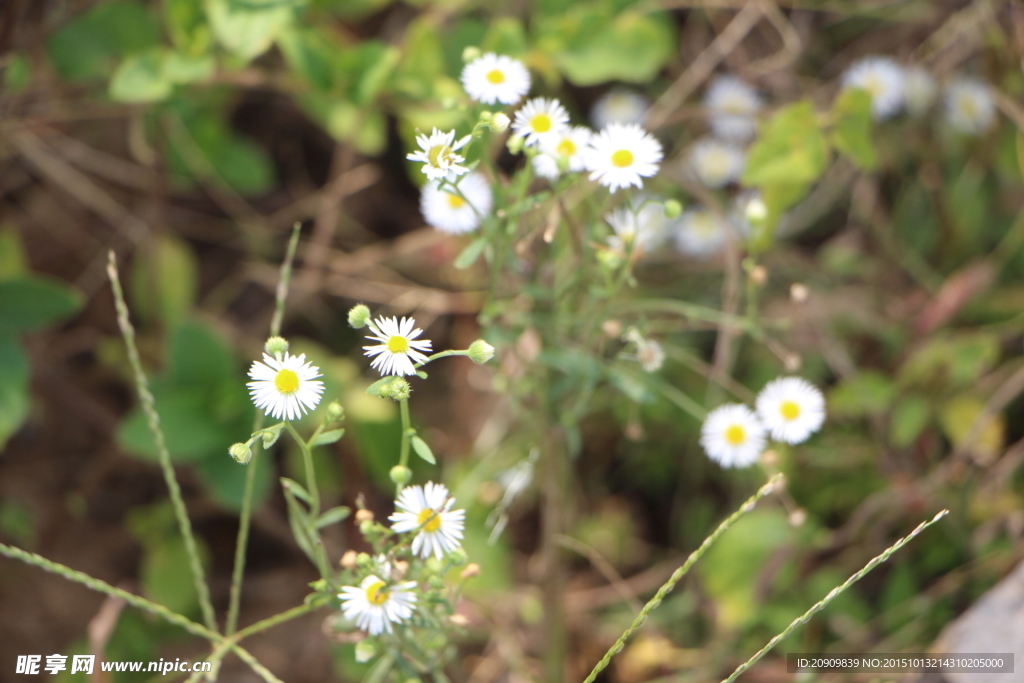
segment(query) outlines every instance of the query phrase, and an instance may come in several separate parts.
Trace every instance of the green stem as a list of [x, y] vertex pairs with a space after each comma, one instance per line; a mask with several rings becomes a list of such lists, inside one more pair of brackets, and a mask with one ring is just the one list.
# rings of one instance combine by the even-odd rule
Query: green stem
[[[411, 437], [413, 433], [409, 408], [408, 403], [408, 399], [402, 399], [399, 403], [402, 426], [401, 435], [400, 456], [399, 465], [402, 467], [407, 467], [411, 441]], [[402, 484], [396, 484], [396, 495], [401, 492]]]
[[687, 573], [715, 541], [741, 517], [754, 509], [759, 500], [771, 493], [783, 480], [783, 475], [775, 475], [736, 511], [720, 524], [712, 534], [707, 537], [695, 551], [691, 553], [682, 566], [675, 571], [669, 579], [643, 608], [631, 624], [593, 669], [583, 683], [592, 683], [600, 672], [609, 665], [611, 658], [621, 650], [632, 633], [644, 623], [651, 612], [658, 607], [664, 598]]
[[823, 609], [833, 600], [852, 585], [890, 557], [927, 528], [937, 522], [947, 514], [949, 510], [943, 510], [930, 520], [922, 523], [906, 536], [900, 539], [882, 553], [871, 560], [860, 570], [851, 576], [842, 584], [834, 588], [821, 600], [796, 619], [783, 631], [774, 637], [760, 650], [740, 666], [726, 679], [721, 683], [732, 683], [743, 673], [759, 660], [780, 642], [791, 635], [797, 628], [805, 624], [817, 613]]
[[157, 449], [158, 457], [165, 481], [169, 489], [176, 518], [186, 546], [193, 581], [207, 629], [217, 631], [216, 621], [204, 572], [187, 512], [170, 458], [153, 397], [148, 385], [135, 342], [135, 331], [131, 323], [118, 275], [115, 255], [111, 250], [107, 270], [114, 294], [118, 324], [126, 345], [129, 359], [134, 375], [138, 395]]
[[316, 438], [322, 428], [322, 424], [308, 442], [303, 440], [291, 422], [286, 422], [287, 428], [299, 446], [302, 453], [306, 475], [306, 487], [310, 497], [310, 513], [308, 517], [309, 524], [307, 531], [311, 539], [315, 539], [317, 556], [316, 562], [322, 578], [326, 579], [330, 577], [330, 567], [319, 531], [315, 527], [315, 521], [319, 517], [321, 505], [310, 443]]
[[424, 360], [414, 365], [415, 368], [419, 368], [434, 360], [451, 356], [467, 356], [469, 353], [468, 349], [464, 350], [448, 350], [436, 353], [428, 357]]
[[[246, 470], [246, 475], [236, 543], [228, 612], [225, 629], [225, 634], [230, 635], [235, 632], [240, 606], [240, 600], [245, 568], [247, 543], [250, 529], [255, 482], [256, 460], [259, 454], [259, 449], [255, 449]], [[292, 272], [292, 268], [302, 225], [295, 223], [281, 268], [276, 294], [275, 308], [270, 327], [270, 337], [279, 336]], [[253, 433], [261, 429], [265, 415], [258, 413], [255, 419]]]

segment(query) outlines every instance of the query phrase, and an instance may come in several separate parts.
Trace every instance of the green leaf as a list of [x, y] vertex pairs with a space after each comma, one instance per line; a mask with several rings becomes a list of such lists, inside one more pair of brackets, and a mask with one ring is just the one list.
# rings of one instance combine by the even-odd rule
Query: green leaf
[[284, 490], [297, 498], [310, 505], [312, 504], [312, 500], [310, 496], [302, 485], [295, 481], [286, 477], [281, 477], [279, 480]]
[[968, 395], [960, 395], [951, 399], [944, 405], [940, 414], [940, 423], [944, 432], [955, 447], [966, 449], [983, 465], [991, 464], [1001, 454], [1004, 444], [1006, 425], [1005, 417], [1000, 413], [983, 420], [975, 439], [970, 440], [975, 423], [983, 414], [985, 403], [982, 399]]
[[30, 332], [53, 324], [73, 314], [80, 308], [82, 302], [80, 293], [58, 280], [37, 275], [27, 275], [14, 279], [0, 281], [0, 334]]
[[99, 2], [86, 13], [53, 33], [47, 43], [47, 52], [58, 74], [64, 78], [73, 81], [81, 81], [105, 77], [114, 67], [119, 58], [157, 46], [160, 41], [159, 23], [141, 3], [127, 1]]
[[114, 72], [109, 88], [109, 96], [116, 101], [136, 103], [156, 102], [167, 98], [173, 90], [173, 84], [166, 74], [164, 53], [159, 50], [153, 50], [130, 56], [123, 61]]
[[919, 436], [925, 427], [931, 414], [930, 401], [920, 396], [912, 395], [901, 399], [896, 402], [892, 410], [890, 426], [890, 438], [893, 445], [899, 448], [905, 448], [911, 445]]
[[205, 0], [205, 9], [215, 36], [224, 48], [245, 60], [250, 60], [265, 52], [290, 24], [293, 18], [293, 10], [289, 2], [277, 2], [273, 4], [263, 4], [249, 0]]
[[129, 293], [132, 301], [132, 310], [144, 320], [151, 322], [159, 321], [163, 326], [170, 328], [179, 324], [192, 307], [196, 298], [198, 289], [198, 264], [192, 249], [185, 241], [169, 233], [159, 233], [145, 248], [139, 252], [132, 265], [132, 288]]
[[236, 513], [242, 510], [247, 469], [255, 466], [252, 505], [257, 506], [267, 499], [273, 482], [273, 467], [272, 459], [258, 453], [248, 465], [241, 466], [227, 455], [225, 449], [215, 457], [207, 457], [193, 464], [201, 480], [216, 503], [228, 510]]
[[839, 418], [855, 418], [883, 414], [889, 410], [895, 396], [895, 386], [890, 378], [876, 371], [865, 370], [844, 379], [830, 391], [828, 399], [829, 414]]
[[491, 20], [486, 34], [479, 48], [485, 52], [494, 52], [498, 54], [518, 57], [526, 53], [529, 48], [526, 34], [521, 21], [513, 17], [498, 17]]
[[[236, 440], [230, 426], [221, 424], [210, 412], [206, 391], [198, 389], [154, 387], [155, 404], [165, 437], [167, 448], [172, 460], [197, 461], [214, 454], [221, 454], [228, 459], [227, 446]], [[155, 442], [142, 409], [136, 407], [118, 427], [117, 438], [121, 446], [128, 451], [146, 459], [155, 460], [158, 456]]]
[[213, 75], [216, 65], [214, 58], [210, 56], [192, 56], [175, 52], [168, 52], [165, 56], [164, 69], [165, 77], [174, 84], [186, 84], [206, 81]]
[[828, 161], [828, 146], [811, 103], [805, 100], [783, 107], [765, 124], [749, 151], [742, 181], [747, 186], [795, 186], [807, 184], [816, 181], [824, 171]]
[[321, 433], [321, 434], [316, 437], [312, 444], [313, 447], [335, 443], [343, 437], [345, 430], [343, 429], [336, 429]]
[[436, 464], [436, 459], [430, 448], [426, 442], [418, 436], [413, 435], [411, 439], [412, 446], [418, 456], [424, 460], [431, 464]]
[[278, 44], [291, 69], [315, 88], [322, 90], [329, 90], [334, 82], [332, 67], [338, 48], [326, 35], [315, 29], [295, 26], [283, 31], [278, 40]]
[[[294, 487], [286, 484], [283, 489], [288, 510], [289, 525], [298, 546], [315, 565], [316, 561], [315, 549], [316, 541], [310, 534], [310, 521], [308, 513], [300, 504], [296, 498]], [[282, 483], [289, 480], [282, 479]]]
[[11, 56], [3, 74], [3, 84], [9, 92], [13, 93], [22, 92], [28, 87], [31, 79], [31, 65], [25, 54], [17, 53]]
[[473, 265], [483, 252], [489, 241], [484, 237], [478, 237], [467, 244], [458, 255], [454, 261], [455, 268], [460, 269], [465, 269]]
[[317, 530], [344, 520], [350, 515], [350, 508], [343, 506], [339, 506], [330, 509], [321, 514], [316, 521], [315, 525]]
[[165, 379], [169, 382], [183, 388], [191, 387], [213, 389], [225, 383], [236, 381], [235, 364], [234, 358], [229, 348], [210, 327], [198, 321], [187, 321], [178, 326], [171, 332], [167, 350]]
[[0, 334], [0, 450], [8, 440], [21, 426], [28, 414], [29, 402], [29, 364], [22, 349], [13, 337]]
[[[180, 614], [194, 614], [199, 606], [194, 583], [191, 577], [191, 567], [189, 555], [183, 539], [170, 535], [165, 535], [159, 542], [145, 545], [140, 570], [140, 576], [144, 594], [154, 601]], [[202, 551], [199, 556], [203, 558], [208, 554]], [[205, 552], [205, 546], [199, 545], [200, 550]]]
[[175, 47], [185, 55], [196, 56], [204, 54], [208, 49], [212, 41], [212, 34], [204, 12], [202, 0], [165, 0], [163, 4], [165, 23]]
[[871, 136], [873, 122], [871, 110], [871, 97], [868, 92], [857, 88], [843, 90], [835, 102], [832, 112], [833, 120], [832, 141], [836, 149], [850, 157], [859, 168], [872, 171], [877, 165], [877, 155]]

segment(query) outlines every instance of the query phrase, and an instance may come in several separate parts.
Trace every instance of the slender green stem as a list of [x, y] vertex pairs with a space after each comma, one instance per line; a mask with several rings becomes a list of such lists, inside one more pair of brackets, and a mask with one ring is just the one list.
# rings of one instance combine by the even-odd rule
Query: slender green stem
[[[411, 437], [413, 433], [409, 408], [408, 403], [408, 399], [403, 399], [399, 401], [402, 426], [399, 465], [407, 468], [411, 441]], [[401, 492], [402, 484], [396, 484], [396, 494]]]
[[434, 360], [445, 357], [454, 356], [467, 356], [469, 353], [468, 349], [464, 350], [448, 350], [439, 352], [427, 357], [425, 360], [414, 365], [415, 368], [419, 368]]
[[771, 493], [779, 485], [783, 478], [781, 474], [773, 477], [752, 496], [735, 512], [722, 522], [714, 532], [706, 538], [696, 550], [692, 552], [682, 566], [676, 570], [668, 580], [644, 607], [631, 624], [593, 669], [583, 683], [592, 683], [600, 672], [609, 665], [611, 658], [621, 650], [632, 633], [644, 623], [651, 612], [658, 607], [664, 598], [687, 573], [715, 541], [741, 517], [754, 509], [759, 500]]
[[[255, 482], [256, 460], [259, 456], [259, 448], [253, 450], [253, 456], [247, 467], [235, 552], [225, 633], [229, 635], [235, 632], [239, 612], [241, 591], [244, 578], [247, 545], [252, 513], [252, 504]], [[270, 337], [279, 336], [292, 272], [292, 268], [302, 225], [295, 223], [281, 268], [276, 294], [275, 311], [272, 318], [270, 329]], [[254, 422], [253, 433], [261, 429], [265, 415], [258, 412]]]
[[118, 275], [115, 255], [111, 250], [107, 270], [115, 298], [118, 324], [126, 345], [135, 380], [138, 395], [155, 443], [162, 472], [170, 493], [175, 514], [186, 548], [193, 580], [206, 627], [212, 631], [218, 630], [204, 571], [187, 512], [170, 458], [153, 397], [148, 385], [135, 342], [135, 332], [131, 323]]
[[313, 463], [311, 450], [308, 443], [302, 438], [291, 422], [287, 422], [286, 427], [299, 446], [302, 453], [306, 477], [306, 487], [311, 499], [311, 517], [315, 518], [319, 515], [320, 509], [320, 498], [315, 476], [315, 471]]
[[759, 660], [780, 642], [788, 637], [799, 627], [807, 623], [814, 615], [822, 610], [833, 600], [852, 585], [890, 557], [927, 528], [937, 522], [947, 514], [949, 510], [943, 510], [930, 520], [923, 522], [907, 535], [899, 540], [869, 562], [860, 570], [851, 576], [842, 584], [834, 588], [821, 600], [796, 619], [784, 630], [771, 639], [765, 646], [740, 666], [726, 679], [721, 683], [732, 683], [743, 673]]

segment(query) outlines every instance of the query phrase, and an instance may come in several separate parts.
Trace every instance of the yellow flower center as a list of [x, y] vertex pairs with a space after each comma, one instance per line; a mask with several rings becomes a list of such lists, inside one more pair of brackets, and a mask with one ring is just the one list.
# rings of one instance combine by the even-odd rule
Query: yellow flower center
[[978, 108], [974, 100], [969, 97], [962, 97], [959, 103], [959, 107], [965, 118], [972, 119], [977, 118]]
[[367, 601], [373, 605], [379, 606], [385, 603], [389, 596], [389, 591], [386, 590], [386, 584], [382, 581], [377, 581], [366, 588], [366, 593]]
[[538, 114], [531, 119], [530, 125], [534, 132], [541, 133], [549, 132], [552, 128], [553, 124], [550, 116], [546, 114]]
[[620, 168], [625, 168], [631, 166], [634, 161], [634, 155], [629, 150], [621, 149], [612, 154], [611, 159], [613, 165]]
[[428, 162], [431, 166], [441, 168], [450, 164], [452, 151], [447, 145], [437, 145], [428, 150]]
[[570, 157], [577, 153], [577, 145], [569, 138], [564, 138], [559, 144], [556, 149], [556, 152], [560, 155], [566, 157]]
[[800, 406], [795, 401], [784, 401], [780, 407], [780, 412], [784, 420], [791, 421], [796, 419], [800, 416], [801, 412]]
[[387, 344], [388, 351], [392, 353], [405, 353], [409, 348], [409, 342], [407, 338], [397, 335], [389, 337]]
[[417, 520], [424, 531], [431, 532], [435, 532], [441, 527], [441, 519], [440, 514], [435, 514], [435, 511], [429, 508], [427, 508], [418, 513]]
[[498, 69], [494, 69], [487, 73], [486, 76], [487, 81], [492, 84], [497, 85], [504, 83], [506, 79], [504, 73]]
[[746, 439], [746, 433], [743, 427], [739, 425], [732, 425], [725, 430], [725, 440], [731, 445], [738, 446], [744, 443]]
[[447, 200], [450, 208], [455, 209], [459, 209], [466, 205], [467, 203], [463, 198], [455, 194], [449, 193], [445, 193], [449, 196]]
[[739, 97], [733, 97], [724, 101], [721, 105], [721, 110], [728, 114], [739, 115], [747, 113], [747, 105], [746, 101]]
[[867, 78], [864, 84], [864, 88], [873, 98], [877, 98], [884, 90], [884, 85], [880, 78], [876, 76], [872, 76]]
[[274, 381], [275, 386], [278, 391], [283, 394], [293, 394], [299, 387], [299, 378], [296, 372], [288, 369], [282, 369], [277, 374]]

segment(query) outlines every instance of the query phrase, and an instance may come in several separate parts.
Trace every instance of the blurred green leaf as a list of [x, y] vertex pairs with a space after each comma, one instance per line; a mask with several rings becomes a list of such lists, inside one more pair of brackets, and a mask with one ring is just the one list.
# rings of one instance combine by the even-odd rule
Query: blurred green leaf
[[96, 4], [87, 12], [53, 33], [47, 42], [47, 52], [58, 74], [67, 80], [80, 81], [105, 77], [113, 68], [119, 58], [157, 46], [160, 40], [160, 29], [157, 20], [141, 3], [121, 0]]
[[167, 351], [165, 379], [175, 386], [213, 389], [225, 383], [240, 382], [235, 369], [236, 364], [229, 348], [209, 327], [196, 321], [188, 321], [175, 328], [170, 335]]
[[191, 615], [197, 611], [198, 601], [191, 575], [189, 555], [183, 539], [168, 535], [158, 543], [145, 547], [140, 569], [140, 577], [144, 594], [152, 600], [180, 614]]
[[212, 34], [203, 9], [203, 0], [164, 0], [163, 6], [164, 10], [165, 23], [175, 47], [185, 55], [199, 56], [207, 52], [212, 42]]
[[315, 88], [326, 91], [331, 89], [334, 83], [333, 72], [333, 64], [338, 48], [327, 35], [313, 27], [308, 28], [295, 26], [284, 30], [278, 39], [278, 44], [291, 69]]
[[159, 101], [167, 98], [173, 90], [173, 85], [165, 69], [166, 61], [163, 51], [155, 49], [127, 57], [116, 69], [110, 82], [109, 91], [110, 97], [117, 101], [132, 103], [142, 103]]
[[930, 401], [921, 396], [911, 395], [898, 400], [893, 407], [890, 425], [890, 438], [893, 445], [899, 448], [905, 448], [911, 445], [920, 435], [926, 426], [931, 414]]
[[[239, 439], [229, 425], [222, 425], [211, 416], [206, 393], [203, 389], [158, 386], [153, 387], [156, 407], [168, 449], [172, 460], [197, 461], [215, 454], [228, 458], [227, 447]], [[157, 456], [156, 445], [143, 412], [136, 408], [119, 426], [117, 433], [118, 441], [123, 448], [147, 459], [155, 460]]]
[[313, 442], [312, 445], [314, 447], [322, 445], [334, 444], [344, 436], [345, 430], [343, 429], [336, 429], [321, 433]]
[[491, 21], [480, 47], [482, 51], [489, 52], [516, 57], [520, 57], [528, 51], [528, 43], [525, 31], [522, 24], [518, 19], [511, 17], [497, 17]]
[[15, 93], [24, 91], [29, 85], [31, 78], [31, 65], [27, 57], [21, 53], [17, 53], [10, 57], [3, 74], [3, 84], [8, 92]]
[[813, 106], [809, 101], [800, 101], [782, 108], [763, 126], [757, 139], [750, 148], [742, 181], [747, 186], [798, 186], [813, 182], [824, 172], [828, 161], [828, 145], [819, 125]]
[[[22, 503], [9, 499], [0, 502], [0, 533], [15, 540], [23, 548], [30, 548], [34, 545], [36, 536], [36, 525], [31, 510]], [[0, 441], [0, 448], [4, 445]]]
[[227, 510], [238, 513], [242, 508], [247, 474], [246, 468], [255, 467], [252, 504], [257, 507], [268, 497], [273, 481], [273, 458], [269, 455], [260, 451], [246, 466], [241, 466], [228, 455], [226, 448], [222, 448], [222, 452], [214, 457], [207, 457], [193, 464], [212, 497], [218, 504]]
[[11, 336], [0, 333], [0, 450], [21, 426], [28, 414], [29, 402], [29, 367], [28, 360], [17, 341]]
[[830, 415], [839, 418], [857, 418], [884, 413], [888, 411], [895, 396], [895, 386], [890, 378], [879, 372], [871, 370], [864, 370], [842, 380], [829, 392], [827, 405]]
[[175, 52], [166, 52], [164, 59], [164, 70], [166, 78], [174, 84], [185, 84], [206, 81], [213, 75], [216, 65], [214, 58], [210, 56], [192, 56]]
[[488, 244], [488, 240], [484, 237], [477, 237], [466, 245], [460, 252], [455, 259], [453, 264], [456, 269], [465, 269], [471, 266], [480, 256]]
[[330, 509], [321, 514], [316, 521], [316, 528], [320, 529], [347, 519], [351, 512], [349, 508], [344, 506], [339, 506]]
[[82, 305], [81, 295], [75, 290], [58, 280], [37, 275], [26, 275], [18, 278], [0, 281], [0, 335], [34, 331], [53, 324], [75, 313]]
[[27, 272], [27, 263], [23, 244], [19, 234], [12, 228], [5, 226], [0, 226], [0, 281], [17, 278]]
[[871, 110], [871, 97], [868, 92], [855, 88], [848, 88], [843, 90], [837, 98], [832, 110], [833, 123], [832, 142], [838, 150], [851, 158], [858, 167], [867, 170], [873, 170], [877, 164], [877, 156], [871, 136], [873, 122]]
[[426, 100], [433, 92], [435, 81], [445, 71], [445, 59], [440, 35], [431, 22], [423, 18], [417, 18], [409, 26], [406, 32], [403, 50], [396, 68], [395, 81], [395, 88], [407, 96], [415, 100]]
[[301, 505], [296, 497], [296, 487], [285, 483], [284, 477], [282, 479], [283, 489], [287, 505], [289, 523], [293, 536], [302, 552], [315, 564], [316, 560], [315, 547], [316, 541], [309, 533], [310, 522], [307, 510]]
[[290, 24], [293, 18], [292, 3], [285, 0], [278, 0], [272, 3], [264, 3], [251, 0], [205, 0], [205, 9], [215, 36], [224, 48], [245, 60], [250, 60], [264, 53]]
[[436, 464], [436, 459], [429, 446], [423, 439], [418, 436], [412, 436], [411, 439], [412, 447], [419, 457], [431, 464]]
[[960, 395], [952, 398], [943, 407], [940, 414], [940, 423], [946, 435], [956, 448], [966, 450], [980, 462], [987, 465], [994, 461], [1002, 452], [1006, 430], [1005, 417], [1000, 413], [984, 419], [975, 438], [969, 442], [976, 421], [982, 417], [986, 402], [971, 395]]
[[971, 385], [983, 374], [994, 367], [1000, 356], [1000, 340], [998, 335], [986, 333], [973, 333], [954, 336], [935, 335], [922, 347], [914, 351], [899, 369], [899, 379], [902, 385], [933, 388], [945, 385], [947, 390]]
[[139, 251], [132, 265], [132, 287], [130, 292], [132, 311], [146, 321], [159, 323], [167, 328], [172, 328], [181, 322], [194, 305], [198, 289], [198, 265], [195, 255], [187, 242], [169, 232], [159, 232], [145, 248]]

